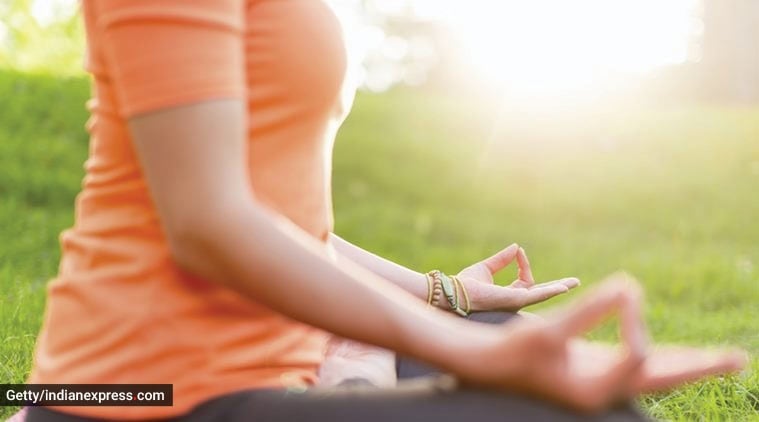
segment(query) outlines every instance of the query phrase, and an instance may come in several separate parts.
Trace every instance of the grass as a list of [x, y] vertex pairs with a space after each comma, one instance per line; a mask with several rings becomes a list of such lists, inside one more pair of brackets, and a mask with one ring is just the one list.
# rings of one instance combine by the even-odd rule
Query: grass
[[[381, 95], [360, 94], [335, 146], [334, 191], [336, 231], [349, 240], [412, 268], [454, 271], [516, 240], [529, 252], [536, 277], [546, 280], [575, 274], [588, 286], [608, 273], [623, 267], [640, 278], [647, 291], [646, 315], [654, 338], [661, 342], [742, 346], [756, 356], [759, 351], [759, 113], [759, 109], [703, 107], [618, 107], [604, 111], [572, 111], [552, 115], [488, 106], [487, 99], [430, 92], [399, 90]], [[73, 223], [73, 201], [83, 175], [82, 164], [87, 155], [84, 102], [89, 92], [85, 80], [0, 72], [0, 239], [0, 383], [23, 382], [29, 371], [34, 340], [42, 318], [45, 284], [55, 273], [59, 256], [58, 233]], [[668, 394], [643, 397], [642, 404], [651, 415], [666, 420], [759, 420], [759, 361], [755, 357], [747, 374], [686, 386]], [[594, 338], [613, 339], [614, 331], [609, 324], [592, 334]], [[509, 281], [515, 273], [507, 269], [498, 281]], [[0, 417], [11, 415], [12, 408], [3, 408]]]

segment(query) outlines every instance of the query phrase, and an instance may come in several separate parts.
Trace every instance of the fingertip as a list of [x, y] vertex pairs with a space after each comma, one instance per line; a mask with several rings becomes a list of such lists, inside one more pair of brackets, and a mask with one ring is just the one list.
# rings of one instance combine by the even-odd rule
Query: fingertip
[[748, 372], [748, 365], [750, 361], [750, 357], [746, 351], [738, 349], [732, 349], [716, 353], [716, 356], [713, 351], [710, 361], [709, 369], [705, 371], [705, 376], [710, 374], [714, 375], [723, 374], [739, 374]]
[[564, 278], [562, 284], [566, 286], [571, 289], [577, 287], [581, 284], [579, 279], [578, 279], [574, 277]]
[[633, 290], [637, 292], [643, 291], [642, 290], [640, 283], [636, 278], [629, 273], [625, 271], [620, 270], [613, 273], [607, 277], [607, 280], [610, 280], [629, 290]]
[[502, 251], [502, 253], [506, 253], [509, 257], [510, 261], [516, 258], [518, 258], [520, 248], [518, 244], [517, 243], [513, 243], [507, 247]]
[[603, 280], [596, 290], [599, 296], [605, 296], [615, 302], [623, 302], [628, 301], [631, 303], [639, 302], [640, 295], [638, 294], [638, 290], [625, 279], [616, 277], [616, 275], [612, 275]]
[[730, 364], [733, 371], [738, 371], [742, 370], [747, 367], [750, 360], [750, 357], [747, 351], [738, 349], [728, 352], [728, 360]]

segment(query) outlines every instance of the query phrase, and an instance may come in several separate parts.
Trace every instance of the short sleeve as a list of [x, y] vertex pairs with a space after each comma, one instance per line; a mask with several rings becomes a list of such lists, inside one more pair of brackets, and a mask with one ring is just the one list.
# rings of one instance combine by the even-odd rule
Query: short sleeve
[[120, 114], [129, 117], [158, 109], [211, 99], [244, 97], [246, 93], [244, 53], [244, 0], [101, 0], [97, 3], [95, 20], [108, 75], [114, 85]]

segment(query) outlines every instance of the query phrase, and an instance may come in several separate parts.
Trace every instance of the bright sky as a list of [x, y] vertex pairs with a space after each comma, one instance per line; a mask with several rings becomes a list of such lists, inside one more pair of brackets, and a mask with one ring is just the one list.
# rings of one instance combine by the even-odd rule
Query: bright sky
[[48, 25], [54, 22], [58, 19], [69, 17], [76, 12], [79, 1], [77, 0], [32, 0], [30, 10], [32, 15], [39, 25], [44, 26]]
[[694, 0], [492, 0], [411, 0], [415, 15], [448, 24], [463, 40], [474, 61], [491, 77], [535, 90], [580, 89], [611, 73], [644, 73], [661, 66], [685, 62], [688, 58], [692, 37], [702, 30], [700, 20], [695, 18], [699, 2]]

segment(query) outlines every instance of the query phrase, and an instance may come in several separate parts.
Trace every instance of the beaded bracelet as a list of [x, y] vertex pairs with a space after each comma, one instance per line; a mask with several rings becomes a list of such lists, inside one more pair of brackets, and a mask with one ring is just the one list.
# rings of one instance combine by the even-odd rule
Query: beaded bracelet
[[[450, 310], [463, 317], [466, 317], [471, 309], [469, 298], [463, 283], [455, 276], [448, 276], [438, 270], [432, 270], [426, 274], [428, 285], [428, 303], [438, 308], [440, 297], [444, 294], [448, 303]], [[459, 290], [461, 290], [465, 300], [466, 306], [466, 311], [459, 306]]]
[[434, 307], [439, 307], [439, 303], [442, 295], [442, 288], [439, 280], [435, 278], [433, 278], [433, 289], [431, 295], [431, 300], [430, 304]]
[[439, 301], [442, 294], [442, 287], [438, 275], [439, 271], [434, 270], [425, 274], [426, 279], [428, 284], [428, 299], [427, 304], [435, 307], [439, 307]]
[[442, 288], [451, 309], [454, 310], [458, 308], [458, 297], [457, 290], [450, 277], [441, 272], [438, 272], [438, 276], [441, 281]]
[[469, 297], [466, 289], [463, 283], [457, 276], [451, 276], [456, 286], [460, 288], [465, 300], [466, 305], [466, 309], [462, 310], [463, 315], [457, 311], [461, 310], [459, 309], [456, 310], [459, 314], [465, 317], [471, 312], [471, 305]]
[[433, 284], [433, 282], [428, 274], [425, 274], [425, 279], [427, 283], [428, 290], [427, 295], [427, 304], [430, 305], [432, 300]]

